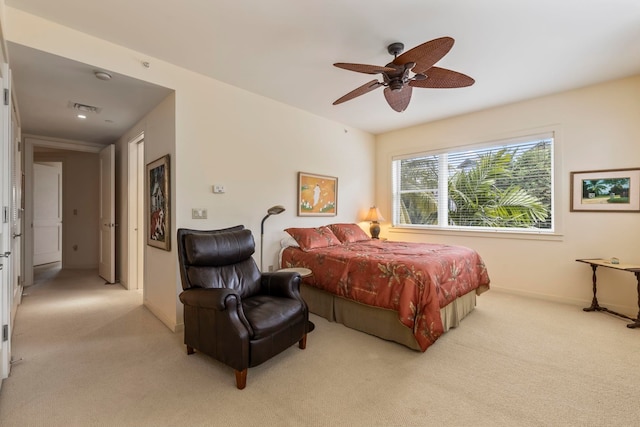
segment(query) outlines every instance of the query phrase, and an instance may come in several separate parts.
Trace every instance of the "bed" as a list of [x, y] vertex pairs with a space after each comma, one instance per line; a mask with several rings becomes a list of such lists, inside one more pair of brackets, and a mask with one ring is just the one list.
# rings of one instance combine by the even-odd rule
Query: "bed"
[[332, 224], [316, 228], [289, 228], [285, 230], [290, 236], [281, 241], [280, 263], [282, 268], [309, 268], [313, 274], [303, 278], [301, 292], [311, 312], [354, 329], [402, 344], [412, 349], [424, 352], [446, 331], [455, 326], [475, 308], [476, 296], [489, 289], [490, 280], [483, 260], [476, 251], [465, 247], [439, 244], [395, 242], [372, 239], [356, 224]]

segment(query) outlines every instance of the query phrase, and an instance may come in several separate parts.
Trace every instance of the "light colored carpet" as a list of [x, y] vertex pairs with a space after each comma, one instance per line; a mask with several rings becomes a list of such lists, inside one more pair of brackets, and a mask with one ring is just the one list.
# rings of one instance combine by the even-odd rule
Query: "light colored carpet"
[[293, 347], [249, 372], [246, 390], [236, 390], [233, 370], [200, 353], [187, 357], [181, 334], [173, 334], [143, 306], [141, 293], [106, 284], [92, 272], [73, 270], [50, 274], [29, 289], [18, 311], [13, 341], [13, 358], [25, 358], [14, 366], [0, 393], [0, 424], [4, 426], [430, 426], [631, 426], [640, 424], [638, 389], [640, 382], [640, 331], [625, 328], [625, 321], [602, 313], [584, 313], [580, 308], [519, 297], [491, 291], [480, 296], [476, 310], [422, 354], [311, 315], [316, 327], [309, 337], [306, 351]]

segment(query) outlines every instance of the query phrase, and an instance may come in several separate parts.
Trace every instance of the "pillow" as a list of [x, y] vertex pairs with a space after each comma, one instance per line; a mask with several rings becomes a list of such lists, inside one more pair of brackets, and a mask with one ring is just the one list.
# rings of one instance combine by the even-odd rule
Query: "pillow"
[[281, 238], [280, 245], [281, 243], [281, 248], [294, 247], [299, 247], [298, 243], [297, 242], [291, 235], [287, 235], [287, 236], [282, 239]]
[[327, 226], [323, 226], [316, 228], [288, 228], [284, 230], [293, 237], [303, 251], [308, 251], [314, 249], [338, 245], [342, 244], [340, 241]]
[[370, 240], [370, 237], [356, 224], [331, 224], [329, 226], [333, 232], [336, 237], [343, 243], [349, 243], [361, 241]]

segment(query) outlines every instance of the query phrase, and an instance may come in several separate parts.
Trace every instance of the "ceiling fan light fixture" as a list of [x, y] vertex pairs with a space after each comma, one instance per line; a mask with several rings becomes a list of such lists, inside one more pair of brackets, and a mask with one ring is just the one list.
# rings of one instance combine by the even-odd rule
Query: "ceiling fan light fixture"
[[403, 84], [402, 80], [391, 80], [389, 83], [389, 88], [394, 91], [400, 90], [403, 88]]
[[435, 64], [447, 54], [454, 44], [454, 39], [450, 37], [442, 37], [424, 43], [404, 52], [404, 45], [398, 42], [388, 45], [387, 50], [395, 58], [392, 62], [383, 67], [373, 65], [352, 63], [333, 63], [336, 67], [351, 71], [368, 74], [381, 74], [382, 82], [374, 80], [353, 90], [335, 101], [333, 105], [339, 104], [365, 94], [376, 88], [381, 86], [385, 87], [384, 94], [388, 104], [394, 111], [401, 112], [406, 109], [410, 101], [413, 87], [420, 88], [457, 88], [470, 86], [474, 84], [475, 80], [467, 75], [451, 70], [435, 67]]

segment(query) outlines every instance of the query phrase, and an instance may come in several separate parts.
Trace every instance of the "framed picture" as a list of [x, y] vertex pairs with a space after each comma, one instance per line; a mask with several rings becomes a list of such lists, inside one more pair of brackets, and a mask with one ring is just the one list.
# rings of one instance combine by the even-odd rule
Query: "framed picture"
[[298, 175], [298, 216], [337, 216], [337, 211], [338, 183], [338, 178], [329, 176], [299, 172]]
[[147, 234], [147, 244], [151, 246], [170, 251], [170, 238], [171, 234], [170, 227], [170, 155], [165, 155], [147, 165], [147, 180], [148, 184], [146, 193], [148, 198], [147, 203], [148, 207], [148, 214], [147, 221], [148, 225]]
[[635, 169], [619, 169], [571, 172], [571, 202], [570, 211], [597, 212], [640, 212], [640, 168]]

